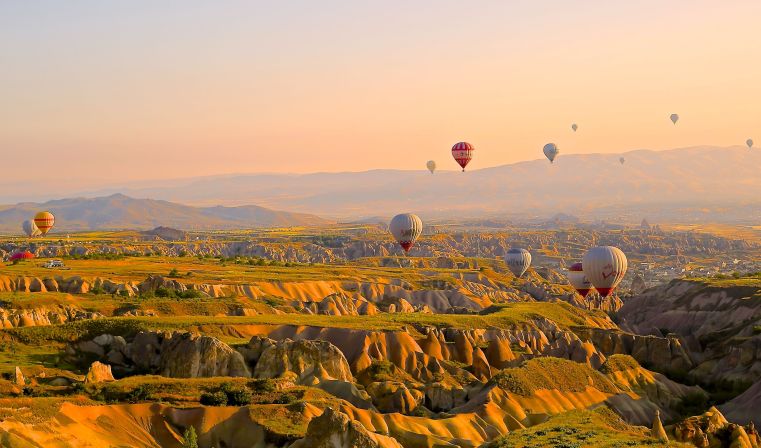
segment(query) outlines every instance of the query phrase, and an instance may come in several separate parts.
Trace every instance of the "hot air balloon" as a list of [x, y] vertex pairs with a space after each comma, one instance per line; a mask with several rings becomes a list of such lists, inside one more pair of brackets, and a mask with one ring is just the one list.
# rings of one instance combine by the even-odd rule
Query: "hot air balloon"
[[577, 131], [578, 127], [579, 126], [575, 123], [574, 122], [571, 126], [572, 130], [575, 132]]
[[557, 147], [554, 143], [548, 143], [543, 147], [543, 151], [545, 155], [550, 161], [553, 164], [554, 160], [559, 152], [558, 148]]
[[583, 297], [587, 296], [592, 288], [592, 284], [587, 278], [583, 271], [582, 263], [575, 263], [569, 267], [567, 276], [570, 283], [574, 288], [577, 292], [577, 293]]
[[598, 246], [588, 250], [583, 257], [582, 263], [583, 267], [583, 271], [592, 284], [602, 296], [606, 297], [611, 294], [623, 278], [626, 272], [628, 264], [625, 254], [618, 248], [611, 246]]
[[29, 237], [32, 237], [40, 235], [41, 233], [40, 231], [32, 220], [25, 220], [22, 225], [23, 232]]
[[670, 119], [674, 125], [675, 124], [676, 124], [679, 119], [679, 115], [677, 114], [672, 114], [670, 115]]
[[472, 154], [475, 148], [470, 143], [464, 142], [457, 142], [452, 148], [452, 155], [457, 162], [462, 168], [463, 173], [467, 164], [472, 160]]
[[623, 165], [625, 163], [625, 159], [624, 157], [620, 157], [619, 160], [619, 162]]
[[24, 251], [22, 252], [17, 252], [13, 254], [10, 258], [10, 261], [20, 260], [27, 259], [31, 259], [36, 258], [34, 254], [28, 251]]
[[421, 220], [417, 215], [406, 213], [394, 216], [389, 225], [389, 230], [405, 252], [408, 252], [422, 232], [423, 225]]
[[433, 174], [436, 169], [436, 162], [432, 160], [429, 160], [426, 165], [427, 169]]
[[53, 214], [48, 211], [44, 211], [36, 214], [34, 218], [34, 223], [40, 231], [43, 236], [47, 234], [54, 226], [55, 218]]
[[512, 273], [517, 277], [521, 277], [529, 267], [531, 263], [531, 255], [529, 251], [521, 248], [511, 248], [506, 252], [504, 259], [507, 266]]
[[752, 139], [748, 139], [747, 141], [746, 139], [746, 144], [750, 150], [753, 147], [754, 143]]

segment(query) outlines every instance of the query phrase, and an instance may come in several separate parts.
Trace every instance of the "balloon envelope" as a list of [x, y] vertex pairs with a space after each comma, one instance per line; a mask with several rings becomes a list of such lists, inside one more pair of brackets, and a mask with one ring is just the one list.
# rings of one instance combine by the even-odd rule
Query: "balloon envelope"
[[457, 142], [452, 148], [452, 156], [462, 168], [463, 173], [467, 164], [471, 161], [474, 149], [473, 145], [467, 142]]
[[427, 169], [433, 174], [436, 168], [436, 162], [432, 160], [429, 160], [426, 165]]
[[31, 259], [35, 258], [34, 254], [28, 251], [24, 251], [22, 252], [17, 252], [13, 254], [10, 258], [11, 261], [18, 260], [27, 259]]
[[569, 282], [577, 292], [579, 294], [583, 297], [587, 296], [593, 287], [583, 271], [583, 263], [574, 263], [569, 269], [567, 275]]
[[670, 115], [670, 119], [674, 125], [676, 123], [679, 119], [679, 115], [677, 114], [672, 114]]
[[55, 222], [55, 218], [53, 214], [48, 211], [44, 211], [36, 214], [34, 218], [34, 223], [43, 235], [46, 235], [53, 227]]
[[752, 139], [748, 139], [746, 142], [746, 145], [749, 147], [747, 148], [752, 148], [754, 144], [753, 140]]
[[582, 263], [583, 267], [583, 271], [588, 279], [601, 295], [605, 297], [611, 294], [621, 281], [626, 273], [628, 266], [627, 258], [621, 250], [612, 246], [598, 246], [588, 250], [583, 257]]
[[525, 249], [519, 248], [511, 248], [506, 252], [504, 259], [509, 270], [517, 277], [521, 277], [529, 267], [531, 263], [531, 253]]
[[619, 160], [621, 164], [624, 164], [625, 163], [625, 159], [624, 157], [620, 157]]
[[23, 222], [22, 227], [23, 232], [29, 237], [37, 236], [41, 233], [34, 222], [31, 220], [27, 220]]
[[405, 252], [408, 252], [422, 232], [422, 221], [418, 216], [408, 213], [400, 214], [393, 217], [389, 225], [389, 230]]
[[578, 128], [578, 125], [575, 123], [573, 123], [571, 127], [574, 132], [576, 132]]
[[559, 152], [558, 148], [557, 147], [554, 143], [548, 143], [543, 147], [543, 151], [545, 155], [550, 161], [552, 163], [556, 157]]

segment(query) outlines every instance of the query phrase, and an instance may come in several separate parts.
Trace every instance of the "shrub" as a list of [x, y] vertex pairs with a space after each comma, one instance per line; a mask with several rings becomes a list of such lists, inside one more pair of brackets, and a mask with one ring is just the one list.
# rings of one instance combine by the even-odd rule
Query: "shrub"
[[127, 401], [134, 403], [149, 400], [151, 396], [151, 392], [150, 387], [144, 384], [141, 384], [131, 391], [129, 393], [127, 397]]
[[275, 381], [268, 379], [258, 379], [254, 381], [252, 386], [255, 392], [260, 393], [269, 393], [273, 392], [277, 389]]
[[177, 297], [184, 299], [201, 298], [203, 295], [200, 291], [196, 290], [192, 290], [188, 289], [190, 290], [180, 291], [182, 292], [177, 293]]
[[189, 426], [183, 433], [183, 437], [182, 448], [198, 448], [197, 434], [193, 426]]
[[290, 393], [285, 393], [278, 397], [274, 400], [273, 401], [274, 404], [290, 404], [295, 402], [299, 399], [294, 395]]
[[201, 394], [200, 401], [201, 404], [207, 406], [223, 406], [227, 404], [227, 396], [224, 392], [220, 391], [214, 392], [205, 392]]
[[251, 392], [246, 389], [233, 389], [225, 392], [227, 397], [227, 404], [230, 406], [244, 406], [249, 405], [252, 401], [252, 396]]
[[368, 372], [371, 377], [375, 377], [383, 375], [391, 375], [394, 371], [394, 366], [391, 362], [387, 361], [374, 361], [368, 369]]
[[176, 278], [180, 277], [180, 273], [179, 272], [176, 268], [172, 268], [168, 274], [168, 277], [171, 278]]

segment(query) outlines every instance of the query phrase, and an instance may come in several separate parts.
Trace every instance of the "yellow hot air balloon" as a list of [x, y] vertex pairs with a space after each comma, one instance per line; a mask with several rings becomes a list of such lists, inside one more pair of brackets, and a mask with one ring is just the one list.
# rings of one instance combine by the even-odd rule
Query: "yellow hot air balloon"
[[48, 211], [44, 211], [36, 214], [34, 218], [34, 223], [41, 232], [43, 236], [47, 234], [54, 226], [55, 218], [53, 214]]

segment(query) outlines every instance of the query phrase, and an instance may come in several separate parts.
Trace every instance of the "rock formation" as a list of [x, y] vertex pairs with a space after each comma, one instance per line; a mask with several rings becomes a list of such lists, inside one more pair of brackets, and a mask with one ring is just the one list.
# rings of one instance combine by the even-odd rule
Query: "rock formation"
[[655, 416], [653, 422], [651, 430], [651, 436], [661, 442], [667, 444], [669, 440], [660, 418], [660, 411], [656, 410]]
[[290, 445], [290, 448], [404, 448], [394, 438], [370, 432], [359, 422], [351, 419], [346, 414], [327, 408], [320, 416], [312, 419], [309, 423], [306, 436]]
[[276, 343], [263, 342], [259, 339], [254, 338], [248, 345], [260, 345], [265, 346], [258, 357], [254, 370], [254, 376], [258, 378], [276, 378], [291, 375], [301, 384], [315, 384], [327, 379], [332, 379], [346, 381], [352, 381], [353, 377], [348, 363], [342, 352], [336, 347], [327, 341], [301, 340], [295, 341], [287, 339]]
[[85, 377], [84, 383], [95, 383], [106, 382], [115, 380], [112, 374], [111, 367], [110, 365], [104, 364], [98, 361], [94, 361], [91, 365]]

